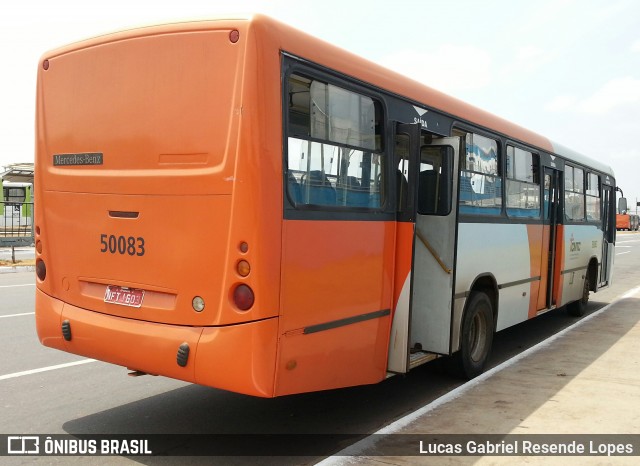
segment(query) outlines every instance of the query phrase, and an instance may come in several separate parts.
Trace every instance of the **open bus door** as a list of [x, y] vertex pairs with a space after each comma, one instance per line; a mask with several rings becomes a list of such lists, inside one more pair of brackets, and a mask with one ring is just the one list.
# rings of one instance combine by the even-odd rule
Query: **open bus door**
[[456, 234], [457, 179], [454, 175], [457, 171], [460, 137], [440, 138], [432, 143], [421, 147], [418, 170], [417, 209], [414, 247], [412, 299], [410, 329], [410, 346], [412, 353], [418, 355], [422, 352], [441, 354], [450, 354], [450, 347], [454, 274], [454, 265]]
[[435, 354], [450, 354], [454, 258], [456, 231], [457, 180], [456, 176], [460, 143], [459, 137], [441, 138], [422, 145], [423, 135], [420, 125], [398, 124], [396, 130], [396, 158], [398, 162], [398, 203], [397, 260], [398, 264], [411, 263], [409, 277], [397, 276], [404, 282], [396, 284], [403, 289], [399, 294], [392, 325], [388, 368], [390, 372], [406, 372], [411, 368], [433, 359]]

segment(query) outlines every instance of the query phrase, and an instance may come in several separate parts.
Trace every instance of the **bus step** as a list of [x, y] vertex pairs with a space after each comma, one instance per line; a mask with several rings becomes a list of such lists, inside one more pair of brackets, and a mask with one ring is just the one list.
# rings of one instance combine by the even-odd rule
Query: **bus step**
[[421, 351], [410, 354], [409, 369], [412, 369], [416, 367], [431, 361], [439, 357], [435, 354]]

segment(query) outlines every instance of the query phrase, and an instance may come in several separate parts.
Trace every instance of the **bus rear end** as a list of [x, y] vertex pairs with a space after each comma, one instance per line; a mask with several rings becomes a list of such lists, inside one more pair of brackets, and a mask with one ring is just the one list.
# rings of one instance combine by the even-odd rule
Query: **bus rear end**
[[278, 294], [262, 292], [261, 277], [269, 276], [271, 288], [278, 290], [278, 251], [261, 252], [257, 241], [280, 237], [278, 232], [257, 223], [255, 209], [261, 207], [261, 186], [250, 169], [252, 144], [241, 137], [251, 126], [251, 116], [242, 120], [243, 111], [251, 113], [250, 103], [243, 110], [244, 76], [250, 32], [249, 21], [220, 21], [141, 29], [97, 38], [48, 53], [39, 63], [37, 99], [36, 214], [37, 283], [36, 316], [38, 336], [44, 345], [120, 365], [139, 372], [156, 374], [259, 396], [273, 396], [277, 325]]
[[628, 214], [617, 214], [616, 217], [616, 229], [619, 230], [631, 230], [632, 226], [631, 225], [631, 216]]

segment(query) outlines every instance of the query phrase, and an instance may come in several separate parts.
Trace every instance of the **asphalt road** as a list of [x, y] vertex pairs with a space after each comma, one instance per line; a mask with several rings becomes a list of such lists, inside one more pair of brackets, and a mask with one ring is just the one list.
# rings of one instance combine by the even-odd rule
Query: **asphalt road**
[[[91, 360], [43, 347], [37, 340], [34, 318], [34, 275], [30, 272], [0, 274], [0, 433], [20, 435], [35, 434], [324, 434], [314, 438], [314, 456], [260, 458], [261, 464], [311, 464], [357, 440], [358, 435], [364, 436], [419, 408], [463, 383], [449, 373], [445, 357], [423, 366], [402, 377], [393, 377], [377, 385], [268, 399], [254, 398], [159, 377], [127, 377], [125, 368]], [[570, 325], [576, 321], [560, 309], [496, 334], [491, 365], [497, 365]], [[594, 312], [628, 290], [640, 284], [640, 233], [618, 233], [614, 286], [591, 296], [588, 313]], [[47, 457], [45, 463], [118, 464], [137, 462], [145, 464], [211, 464], [211, 459], [194, 457], [185, 458], [165, 457]], [[255, 464], [255, 457], [221, 457], [214, 464]], [[0, 458], [6, 464], [31, 464], [35, 458]], [[273, 442], [290, 442], [287, 436], [274, 436]]]

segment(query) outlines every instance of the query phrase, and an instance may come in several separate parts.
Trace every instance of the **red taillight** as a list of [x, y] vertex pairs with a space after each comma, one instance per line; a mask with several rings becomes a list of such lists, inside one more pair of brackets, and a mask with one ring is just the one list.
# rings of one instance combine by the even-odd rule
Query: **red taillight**
[[44, 281], [46, 277], [46, 266], [43, 260], [38, 260], [36, 263], [36, 274], [38, 278], [42, 281]]
[[251, 288], [244, 284], [239, 284], [235, 289], [233, 293], [233, 300], [236, 307], [241, 310], [245, 311], [249, 309], [253, 306], [255, 298], [254, 294]]

